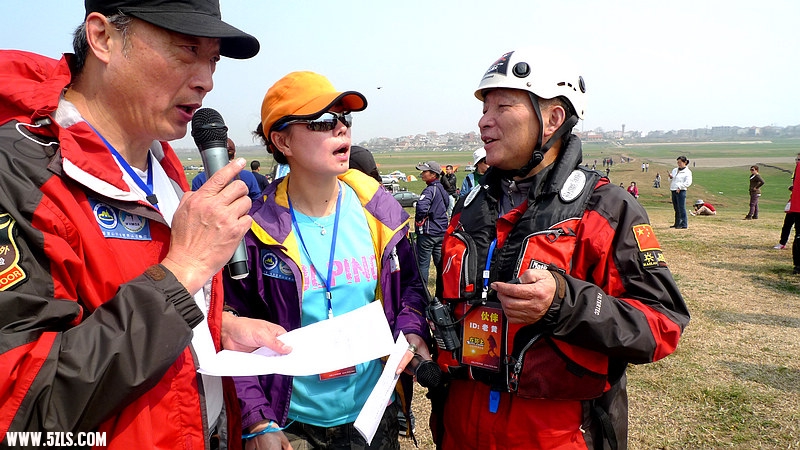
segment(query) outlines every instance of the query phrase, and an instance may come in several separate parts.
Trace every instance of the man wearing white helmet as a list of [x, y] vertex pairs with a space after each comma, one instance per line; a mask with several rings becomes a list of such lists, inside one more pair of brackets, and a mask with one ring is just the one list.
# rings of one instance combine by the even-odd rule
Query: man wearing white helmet
[[586, 87], [582, 76], [559, 57], [529, 50], [505, 53], [485, 74], [475, 94], [484, 104], [479, 126], [490, 168], [477, 187], [457, 204], [443, 243], [443, 274], [438, 296], [451, 314], [452, 325], [436, 320], [438, 338], [451, 326], [457, 332], [439, 340], [437, 362], [450, 377], [445, 389], [433, 393], [432, 430], [439, 446], [446, 449], [547, 448], [627, 448], [627, 404], [625, 369], [628, 364], [653, 362], [673, 352], [690, 317], [642, 206], [632, 197], [598, 173], [581, 167], [581, 141], [570, 131], [584, 114]]
[[460, 192], [460, 197], [465, 197], [473, 187], [479, 184], [489, 166], [486, 162], [486, 152], [484, 148], [479, 148], [473, 152], [473, 163], [474, 171], [467, 175], [464, 180]]

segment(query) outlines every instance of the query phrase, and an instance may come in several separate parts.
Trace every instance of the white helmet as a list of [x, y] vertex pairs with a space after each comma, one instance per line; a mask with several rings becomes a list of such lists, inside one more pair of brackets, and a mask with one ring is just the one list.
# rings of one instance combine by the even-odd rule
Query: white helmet
[[579, 119], [583, 119], [586, 103], [586, 93], [585, 82], [579, 71], [563, 55], [550, 52], [540, 49], [523, 49], [506, 53], [490, 66], [483, 77], [474, 95], [480, 100], [484, 100], [483, 94], [485, 90], [496, 88], [507, 88], [527, 91], [543, 99], [551, 99], [560, 96], [566, 98], [573, 108]]
[[485, 158], [486, 158], [486, 150], [482, 147], [473, 152], [472, 156], [473, 158], [473, 166], [476, 166], [479, 161]]

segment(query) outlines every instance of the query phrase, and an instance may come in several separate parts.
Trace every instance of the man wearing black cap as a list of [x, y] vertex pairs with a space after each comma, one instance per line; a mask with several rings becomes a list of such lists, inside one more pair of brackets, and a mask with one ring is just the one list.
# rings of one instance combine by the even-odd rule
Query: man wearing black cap
[[441, 167], [436, 161], [429, 161], [417, 165], [416, 169], [421, 171], [420, 178], [428, 184], [423, 190], [417, 203], [415, 214], [417, 259], [421, 277], [427, 287], [431, 257], [438, 273], [440, 269], [442, 255], [441, 250], [442, 240], [448, 225], [447, 209], [450, 199], [447, 192], [440, 181]]
[[0, 69], [5, 81], [0, 91], [0, 301], [2, 338], [0, 349], [0, 411], [0, 438], [5, 446], [21, 431], [72, 433], [97, 431], [108, 448], [209, 448], [241, 445], [238, 407], [230, 380], [197, 375], [198, 358], [221, 349], [248, 350], [267, 344], [283, 354], [289, 350], [274, 340], [284, 330], [262, 321], [240, 318], [224, 311], [219, 273], [250, 226], [249, 201], [242, 181], [230, 182], [246, 163], [239, 158], [217, 172], [198, 192], [190, 192], [180, 162], [167, 142], [184, 136], [194, 113], [213, 86], [212, 75], [221, 55], [239, 59], [254, 57], [260, 48], [257, 39], [221, 21], [218, 0], [86, 0], [86, 17], [74, 35], [75, 54], [66, 54], [60, 61], [21, 51], [0, 51]]

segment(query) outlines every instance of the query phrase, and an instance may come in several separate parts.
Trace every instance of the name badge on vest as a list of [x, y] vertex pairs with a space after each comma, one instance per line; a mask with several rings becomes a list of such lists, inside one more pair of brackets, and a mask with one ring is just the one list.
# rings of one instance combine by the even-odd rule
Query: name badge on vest
[[461, 363], [497, 372], [500, 367], [500, 350], [499, 346], [503, 323], [503, 313], [501, 307], [482, 305], [472, 310], [464, 319]]
[[148, 241], [152, 239], [149, 226], [149, 219], [117, 209], [95, 199], [89, 198], [89, 202], [91, 206], [94, 217], [97, 222], [104, 237], [128, 240]]

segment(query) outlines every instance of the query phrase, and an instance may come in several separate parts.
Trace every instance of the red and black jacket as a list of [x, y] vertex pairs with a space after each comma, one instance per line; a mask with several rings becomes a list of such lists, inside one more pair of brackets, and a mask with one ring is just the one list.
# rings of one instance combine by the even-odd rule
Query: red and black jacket
[[[7, 256], [0, 261], [0, 445], [8, 445], [7, 432], [75, 432], [97, 431], [105, 433], [107, 448], [208, 449], [210, 433], [205, 421], [205, 400], [192, 348], [192, 329], [204, 318], [195, 301], [175, 277], [158, 264], [169, 250], [170, 228], [163, 216], [149, 203], [132, 194], [110, 151], [84, 120], [59, 126], [56, 119], [61, 92], [70, 82], [69, 55], [59, 61], [25, 52], [0, 50], [0, 148], [0, 250]], [[189, 190], [179, 159], [167, 143], [153, 142], [151, 150], [179, 192]], [[215, 276], [207, 319], [217, 349], [220, 345], [222, 307], [221, 274]], [[227, 426], [220, 434], [235, 437], [242, 433], [233, 380], [224, 379]], [[129, 235], [110, 235], [106, 229], [122, 221]], [[241, 439], [233, 438], [227, 444], [240, 448]]]
[[[527, 398], [583, 401], [600, 398], [622, 379], [628, 363], [649, 363], [672, 353], [689, 318], [688, 310], [671, 274], [643, 207], [623, 189], [612, 184], [598, 173], [580, 167], [581, 147], [578, 137], [570, 136], [556, 163], [530, 187], [528, 201], [498, 218], [502, 173], [490, 168], [480, 185], [457, 204], [443, 242], [442, 287], [438, 293], [442, 301], [451, 305], [458, 320], [474, 302], [480, 302], [484, 283], [482, 275], [491, 242], [496, 239], [496, 247], [491, 258], [489, 282], [511, 280], [530, 268], [546, 268], [562, 273], [566, 285], [541, 321], [526, 326], [504, 325], [500, 346], [502, 366], [499, 373], [460, 364], [459, 353], [440, 352], [438, 359], [441, 367], [457, 378], [469, 378]], [[627, 412], [614, 427], [626, 431]], [[490, 290], [487, 300], [490, 305], [495, 298]]]

